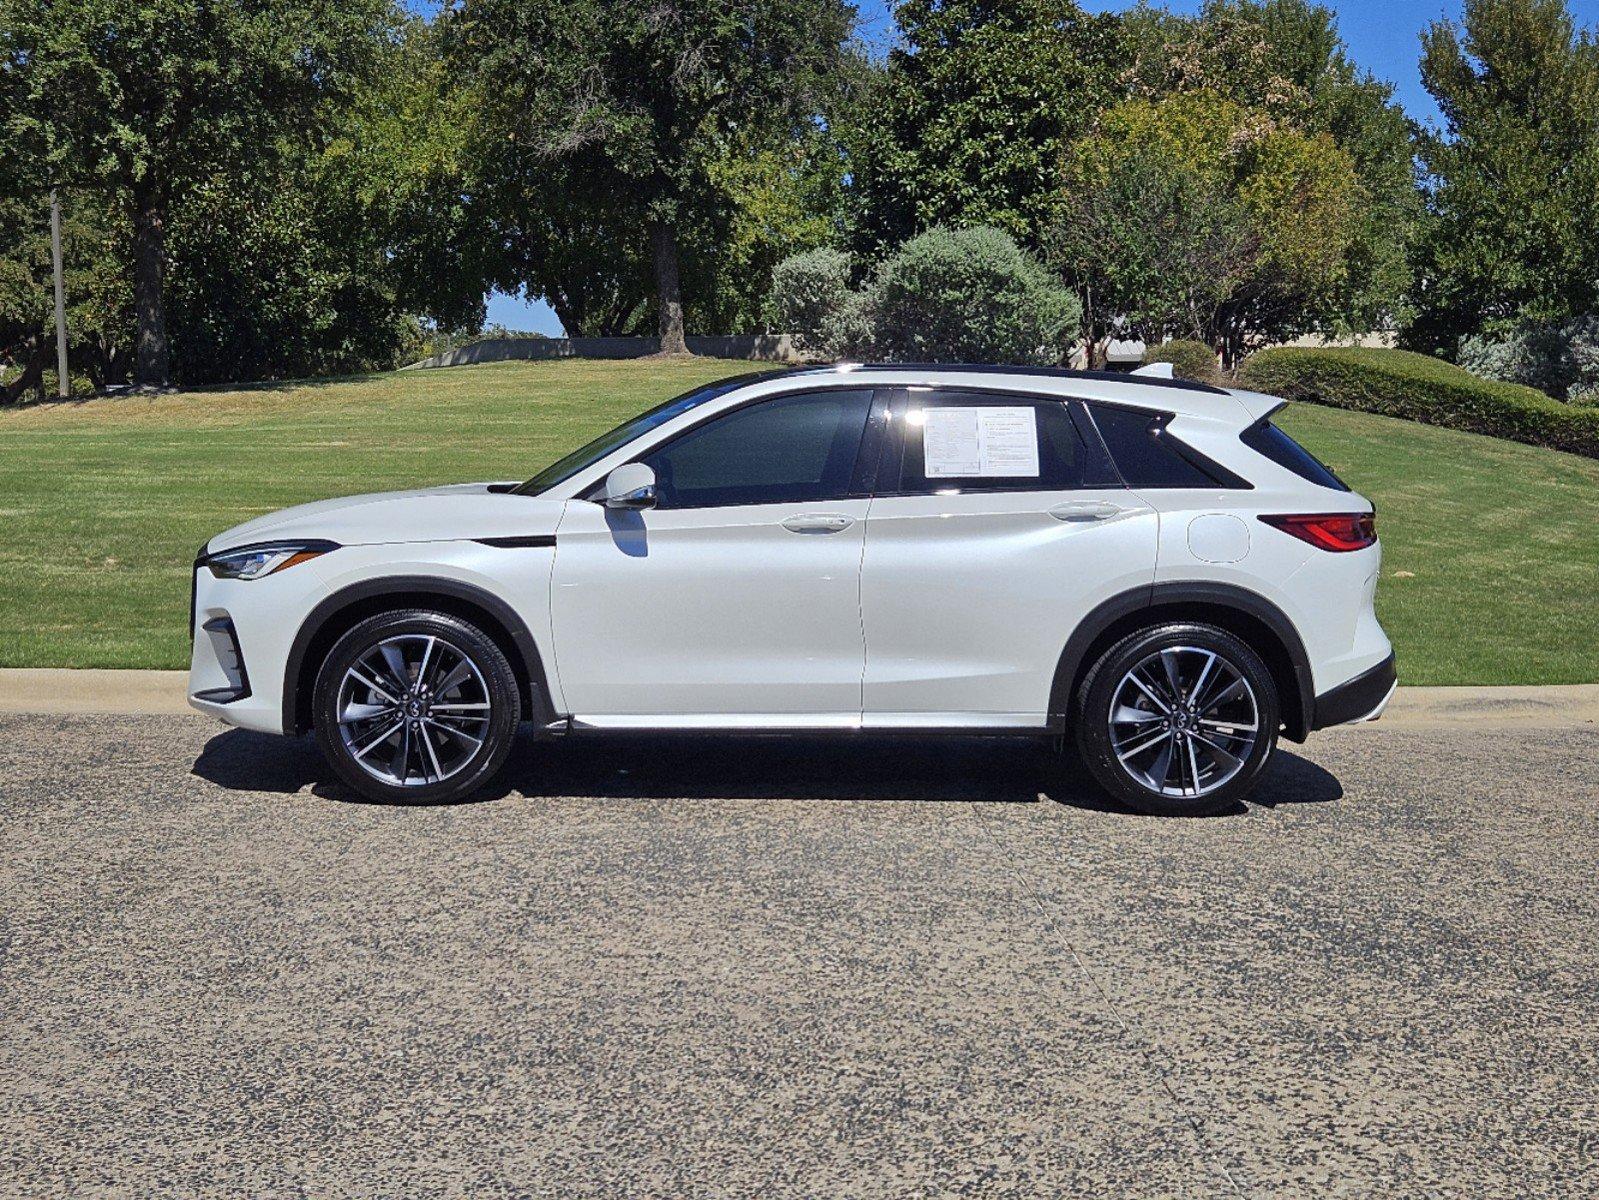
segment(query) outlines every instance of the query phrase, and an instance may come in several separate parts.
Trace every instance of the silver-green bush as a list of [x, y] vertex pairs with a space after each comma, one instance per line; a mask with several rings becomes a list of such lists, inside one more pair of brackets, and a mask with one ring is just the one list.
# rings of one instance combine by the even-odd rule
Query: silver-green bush
[[1460, 366], [1481, 378], [1520, 384], [1535, 388], [1557, 398], [1585, 396], [1599, 391], [1599, 316], [1585, 315], [1556, 326], [1530, 326], [1505, 336], [1477, 335], [1461, 339], [1456, 358]]
[[814, 351], [823, 349], [828, 336], [827, 327], [850, 302], [852, 294], [850, 288], [851, 261], [848, 255], [836, 249], [824, 247], [789, 256], [776, 266], [766, 304], [766, 313], [770, 329], [797, 335], [802, 349]]
[[878, 267], [867, 290], [864, 307], [875, 356], [888, 361], [945, 361], [1046, 364], [1060, 361], [1081, 323], [1081, 307], [1075, 296], [1006, 233], [990, 226], [961, 229], [935, 228], [908, 241]]
[[771, 327], [800, 334], [803, 348], [827, 357], [906, 361], [1058, 363], [1080, 327], [1081, 311], [1077, 298], [1005, 232], [988, 226], [957, 230], [937, 228], [907, 241], [879, 265], [861, 290], [848, 288], [849, 258], [835, 250], [819, 250], [793, 256], [777, 266], [767, 308]]

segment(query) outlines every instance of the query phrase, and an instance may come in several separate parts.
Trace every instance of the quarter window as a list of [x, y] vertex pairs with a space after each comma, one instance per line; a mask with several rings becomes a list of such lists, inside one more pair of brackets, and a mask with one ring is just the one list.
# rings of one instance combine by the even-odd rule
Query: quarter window
[[638, 460], [654, 469], [661, 509], [810, 502], [847, 496], [872, 398], [870, 389], [825, 391], [787, 395], [742, 407], [698, 426]]
[[1088, 404], [1088, 409], [1127, 486], [1136, 489], [1247, 487], [1247, 483], [1214, 464], [1207, 466], [1208, 460], [1178, 442], [1165, 428], [1169, 418], [1168, 414], [1114, 407], [1102, 404]]
[[893, 419], [904, 430], [898, 441], [898, 471], [887, 470], [879, 494], [943, 494], [989, 491], [1053, 491], [1118, 485], [1102, 452], [1085, 440], [1065, 401], [980, 393], [911, 391]]
[[1317, 459], [1268, 419], [1263, 419], [1244, 431], [1240, 438], [1244, 444], [1280, 466], [1316, 485], [1346, 492], [1351, 490], [1331, 469]]

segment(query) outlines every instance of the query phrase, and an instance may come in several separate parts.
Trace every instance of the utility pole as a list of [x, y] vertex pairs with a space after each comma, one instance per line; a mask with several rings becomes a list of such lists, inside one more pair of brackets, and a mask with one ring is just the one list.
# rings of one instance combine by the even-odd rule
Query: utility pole
[[51, 238], [54, 284], [55, 318], [57, 346], [58, 396], [66, 399], [70, 394], [68, 364], [63, 260], [61, 236], [61, 209], [57, 191], [52, 189], [50, 197], [51, 207]]

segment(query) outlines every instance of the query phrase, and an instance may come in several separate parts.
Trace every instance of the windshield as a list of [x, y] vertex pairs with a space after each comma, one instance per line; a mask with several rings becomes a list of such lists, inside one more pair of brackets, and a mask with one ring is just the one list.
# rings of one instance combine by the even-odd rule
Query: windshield
[[535, 495], [556, 486], [637, 437], [700, 405], [754, 381], [759, 375], [745, 375], [714, 382], [674, 398], [623, 423], [546, 467], [514, 490], [516, 494]]

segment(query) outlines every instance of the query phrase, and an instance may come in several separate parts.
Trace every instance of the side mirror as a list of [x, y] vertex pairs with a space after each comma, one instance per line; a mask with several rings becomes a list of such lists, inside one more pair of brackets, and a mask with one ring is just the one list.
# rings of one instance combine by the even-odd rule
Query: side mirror
[[656, 478], [652, 468], [642, 463], [627, 463], [616, 468], [607, 476], [605, 506], [612, 509], [639, 510], [653, 508], [657, 502]]

